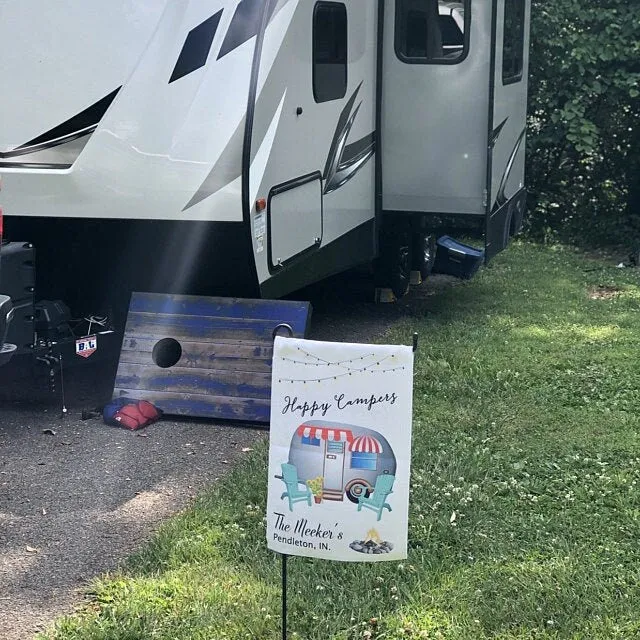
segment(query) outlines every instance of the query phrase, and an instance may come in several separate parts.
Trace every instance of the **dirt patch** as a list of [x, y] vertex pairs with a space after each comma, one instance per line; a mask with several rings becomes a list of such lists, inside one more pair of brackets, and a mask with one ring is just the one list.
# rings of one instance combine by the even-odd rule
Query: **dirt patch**
[[589, 289], [588, 294], [589, 298], [593, 300], [609, 300], [617, 297], [621, 294], [622, 290], [618, 287], [606, 285], [599, 285]]

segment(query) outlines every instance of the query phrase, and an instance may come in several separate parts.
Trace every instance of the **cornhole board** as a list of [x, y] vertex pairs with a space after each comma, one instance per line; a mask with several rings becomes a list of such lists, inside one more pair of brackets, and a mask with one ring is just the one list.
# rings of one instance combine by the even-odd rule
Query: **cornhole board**
[[270, 416], [271, 375], [274, 329], [283, 323], [290, 326], [295, 337], [306, 337], [311, 315], [311, 305], [307, 302], [207, 297], [136, 292], [132, 294], [114, 388], [113, 398], [124, 396], [150, 401], [169, 415], [191, 416], [248, 422], [268, 423]]

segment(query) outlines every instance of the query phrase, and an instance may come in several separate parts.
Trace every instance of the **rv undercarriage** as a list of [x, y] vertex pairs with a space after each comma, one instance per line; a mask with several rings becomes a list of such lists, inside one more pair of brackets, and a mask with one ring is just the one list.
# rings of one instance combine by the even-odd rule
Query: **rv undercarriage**
[[379, 255], [375, 262], [375, 279], [377, 288], [391, 290], [394, 298], [398, 299], [406, 295], [411, 285], [419, 285], [432, 273], [436, 255], [436, 241], [439, 236], [450, 233], [457, 235], [461, 234], [478, 238], [479, 242], [484, 242], [484, 218], [479, 216], [465, 216], [394, 212], [385, 214], [379, 240]]
[[[365, 225], [354, 234], [325, 247], [299, 265], [294, 264], [278, 272], [259, 289], [255, 273], [247, 257], [249, 240], [241, 223], [207, 223], [203, 222], [38, 218], [24, 216], [5, 219], [6, 239], [10, 241], [27, 241], [35, 246], [37, 257], [35, 287], [38, 300], [62, 300], [71, 308], [74, 318], [89, 314], [107, 315], [119, 325], [124, 325], [130, 291], [277, 298], [352, 266], [370, 263], [376, 241], [373, 225]], [[378, 252], [373, 264], [375, 287], [392, 290], [394, 298], [399, 299], [406, 294], [411, 284], [420, 284], [432, 271], [435, 258], [437, 236], [450, 231], [452, 222], [467, 235], [480, 232], [478, 217], [466, 219], [394, 212], [385, 215], [377, 238]]]
[[5, 235], [8, 240], [27, 240], [35, 246], [37, 254], [36, 291], [39, 299], [63, 299], [75, 314], [119, 312], [128, 305], [128, 296], [131, 290], [171, 293], [189, 293], [205, 295], [233, 295], [250, 297], [256, 295], [255, 277], [246, 258], [248, 238], [244, 237], [242, 224], [167, 221], [109, 220], [13, 217], [5, 219]]

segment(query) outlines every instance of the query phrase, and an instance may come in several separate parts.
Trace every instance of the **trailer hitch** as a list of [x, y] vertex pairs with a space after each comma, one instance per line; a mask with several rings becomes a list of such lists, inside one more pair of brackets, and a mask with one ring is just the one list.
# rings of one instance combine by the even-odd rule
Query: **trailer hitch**
[[59, 369], [60, 375], [61, 410], [62, 416], [66, 415], [68, 411], [66, 407], [64, 384], [63, 357], [60, 352], [57, 356], [53, 350], [53, 343], [47, 343], [48, 350], [46, 354], [40, 355], [36, 357], [36, 361], [43, 363], [48, 367], [48, 378], [49, 390], [51, 394], [56, 394], [56, 369]]

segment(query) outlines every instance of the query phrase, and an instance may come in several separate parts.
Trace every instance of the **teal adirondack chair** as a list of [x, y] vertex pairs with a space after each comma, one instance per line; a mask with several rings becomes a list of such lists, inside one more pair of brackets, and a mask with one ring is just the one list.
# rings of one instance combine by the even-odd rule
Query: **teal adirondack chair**
[[386, 501], [387, 497], [392, 493], [392, 489], [395, 479], [395, 475], [384, 474], [377, 477], [373, 493], [371, 497], [360, 496], [358, 503], [358, 511], [360, 512], [363, 507], [370, 509], [377, 512], [377, 520], [380, 521], [383, 509], [386, 508], [391, 512], [392, 508]]
[[[293, 512], [293, 504], [300, 501], [307, 501], [308, 505], [311, 506], [312, 494], [311, 490], [303, 483], [299, 481], [296, 466], [286, 463], [282, 463], [281, 466], [283, 474], [281, 478], [285, 484], [287, 489], [281, 496], [281, 499], [288, 498], [289, 508]], [[303, 490], [298, 487], [301, 485], [305, 488]]]

